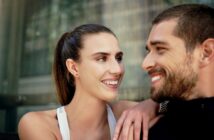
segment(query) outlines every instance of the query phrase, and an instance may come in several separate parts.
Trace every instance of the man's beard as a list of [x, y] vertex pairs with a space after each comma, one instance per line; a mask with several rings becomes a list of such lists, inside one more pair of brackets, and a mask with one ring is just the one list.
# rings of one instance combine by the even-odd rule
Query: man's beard
[[163, 84], [159, 89], [155, 89], [155, 87], [152, 87], [151, 90], [151, 98], [159, 103], [168, 100], [187, 100], [190, 95], [191, 97], [193, 90], [194, 86], [195, 87], [198, 77], [196, 73], [194, 71], [191, 64], [191, 59], [187, 60], [186, 60], [184, 64], [179, 65], [174, 73], [167, 73], [163, 68], [159, 67], [152, 71], [157, 72], [164, 73], [165, 77], [163, 83]]

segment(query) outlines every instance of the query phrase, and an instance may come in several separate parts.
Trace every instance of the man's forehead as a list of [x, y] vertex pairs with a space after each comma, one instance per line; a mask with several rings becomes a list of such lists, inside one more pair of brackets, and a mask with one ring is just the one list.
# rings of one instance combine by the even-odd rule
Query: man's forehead
[[172, 33], [177, 25], [177, 20], [171, 20], [173, 19], [169, 20], [163, 21], [157, 24], [153, 25], [151, 30], [150, 34], [155, 33], [159, 33], [159, 32], [163, 33], [164, 32], [168, 33]]
[[156, 43], [162, 44], [167, 43], [167, 40], [173, 36], [175, 36], [174, 34], [174, 30], [177, 24], [177, 21], [175, 20], [166, 20], [168, 21], [164, 21], [154, 25], [153, 26], [149, 34], [147, 42], [147, 45], [154, 44], [158, 44]]

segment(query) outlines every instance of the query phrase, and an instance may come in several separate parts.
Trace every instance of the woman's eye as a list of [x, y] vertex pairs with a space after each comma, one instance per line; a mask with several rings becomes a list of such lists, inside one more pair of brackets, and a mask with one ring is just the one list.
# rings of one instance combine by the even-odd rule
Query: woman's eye
[[107, 58], [105, 57], [100, 57], [96, 59], [98, 60], [97, 61], [101, 62], [105, 62]]
[[118, 62], [122, 62], [123, 58], [122, 56], [117, 56], [116, 59]]

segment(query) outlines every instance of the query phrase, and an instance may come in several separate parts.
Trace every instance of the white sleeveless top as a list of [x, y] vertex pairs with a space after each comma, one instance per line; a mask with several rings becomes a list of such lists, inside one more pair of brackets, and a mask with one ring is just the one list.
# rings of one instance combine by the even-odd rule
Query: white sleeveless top
[[[69, 127], [68, 124], [67, 115], [65, 111], [64, 106], [57, 108], [57, 117], [60, 130], [62, 138], [62, 140], [71, 140]], [[107, 110], [108, 118], [109, 127], [110, 129], [111, 139], [113, 138], [114, 130], [116, 126], [116, 120], [111, 108], [108, 104], [107, 106]]]

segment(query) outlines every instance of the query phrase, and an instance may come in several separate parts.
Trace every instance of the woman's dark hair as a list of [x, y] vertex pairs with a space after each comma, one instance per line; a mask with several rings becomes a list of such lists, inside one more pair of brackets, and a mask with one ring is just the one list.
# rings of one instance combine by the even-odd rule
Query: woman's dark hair
[[75, 61], [80, 61], [80, 51], [83, 47], [83, 37], [86, 35], [95, 34], [103, 32], [109, 33], [115, 36], [116, 37], [114, 33], [108, 28], [104, 26], [96, 24], [86, 24], [76, 27], [73, 31], [64, 33], [59, 40], [56, 47], [55, 51], [53, 69], [53, 73], [57, 91], [58, 98], [61, 105], [67, 105], [72, 99], [74, 95], [75, 89], [75, 84], [74, 77], [69, 72], [67, 69], [66, 65], [66, 61], [69, 57]]

